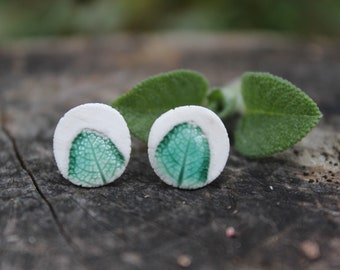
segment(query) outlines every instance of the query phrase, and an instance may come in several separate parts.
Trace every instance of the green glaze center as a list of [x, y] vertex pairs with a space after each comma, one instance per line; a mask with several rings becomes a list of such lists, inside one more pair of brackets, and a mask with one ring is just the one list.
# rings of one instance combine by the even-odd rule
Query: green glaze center
[[104, 135], [92, 130], [82, 130], [73, 141], [72, 144], [69, 155], [69, 163], [68, 176], [71, 181], [79, 185], [91, 187], [105, 184], [114, 180], [115, 175], [120, 168], [124, 165], [125, 161], [124, 157], [111, 140]]
[[207, 179], [210, 160], [210, 150], [207, 138], [202, 131], [200, 127], [192, 123], [185, 122], [177, 125], [166, 134], [157, 147], [155, 155], [155, 159], [158, 167], [165, 176], [172, 181], [173, 184], [178, 187], [189, 188], [193, 188], [203, 186]]

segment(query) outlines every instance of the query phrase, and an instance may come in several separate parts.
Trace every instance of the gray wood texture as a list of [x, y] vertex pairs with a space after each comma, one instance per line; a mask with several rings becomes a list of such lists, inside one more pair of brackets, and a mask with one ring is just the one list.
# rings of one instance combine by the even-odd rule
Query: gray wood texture
[[[88, 39], [55, 39], [9, 43], [0, 45], [0, 107], [1, 117], [0, 140], [0, 269], [205, 269], [340, 269], [340, 103], [340, 44], [333, 41], [299, 41], [270, 36], [252, 35], [165, 34], [136, 36], [120, 35], [108, 38]], [[230, 158], [221, 176], [209, 186], [195, 191], [183, 191], [164, 185], [154, 174], [148, 162], [145, 145], [134, 139], [132, 157], [127, 169], [120, 179], [108, 186], [90, 189], [76, 187], [61, 177], [57, 170], [52, 153], [52, 138], [57, 121], [71, 107], [87, 102], [109, 103], [138, 82], [151, 75], [178, 68], [194, 69], [206, 75], [212, 85], [220, 86], [248, 70], [267, 71], [285, 78], [302, 88], [319, 104], [324, 116], [321, 122], [304, 140], [285, 152], [263, 159], [248, 159], [241, 156], [232, 147]], [[232, 226], [236, 231], [235, 237], [228, 237], [225, 230]], [[234, 121], [226, 122], [227, 129], [232, 133]]]

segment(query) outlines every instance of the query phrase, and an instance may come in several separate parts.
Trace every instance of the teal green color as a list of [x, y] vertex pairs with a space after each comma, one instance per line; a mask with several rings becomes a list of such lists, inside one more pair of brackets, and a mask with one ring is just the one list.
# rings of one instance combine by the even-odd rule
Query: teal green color
[[86, 186], [89, 187], [102, 185], [112, 181], [117, 171], [123, 167], [125, 161], [124, 157], [111, 140], [104, 135], [92, 130], [82, 130], [73, 141], [72, 144], [69, 155], [69, 163], [68, 176], [71, 181], [82, 186]]
[[261, 157], [270, 155], [287, 149], [299, 141], [311, 131], [319, 121], [322, 115], [314, 101], [298, 88], [289, 82], [281, 78], [272, 75], [268, 73], [249, 72], [242, 75], [242, 95], [246, 110], [244, 114], [238, 123], [235, 133], [235, 145], [238, 151], [246, 156], [253, 157]]
[[186, 188], [194, 188], [203, 186], [207, 179], [208, 172], [210, 161], [210, 150], [208, 142], [200, 127], [191, 123], [181, 123], [183, 124], [176, 125], [162, 140], [157, 147], [155, 155], [155, 159], [158, 167], [167, 178], [171, 178], [174, 186]]
[[205, 78], [199, 73], [188, 70], [177, 70], [171, 72], [160, 74], [149, 78], [136, 85], [126, 94], [120, 97], [112, 103], [112, 106], [118, 110], [124, 117], [132, 134], [145, 142], [147, 142], [149, 132], [153, 123], [160, 115], [173, 108], [186, 105], [204, 105], [209, 86]]

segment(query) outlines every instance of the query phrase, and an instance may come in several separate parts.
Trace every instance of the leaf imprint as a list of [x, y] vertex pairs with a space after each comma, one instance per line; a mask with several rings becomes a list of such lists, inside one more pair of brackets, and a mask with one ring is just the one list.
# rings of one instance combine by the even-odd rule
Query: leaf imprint
[[111, 140], [102, 134], [91, 130], [82, 130], [73, 141], [70, 151], [69, 158], [69, 167], [68, 174], [70, 178], [84, 186], [94, 186], [108, 183], [115, 175], [118, 170], [123, 166], [125, 161], [124, 157]]
[[205, 136], [200, 127], [192, 123], [182, 123], [177, 125], [171, 130], [168, 133], [162, 140], [157, 147], [155, 157], [159, 167], [168, 178], [170, 178], [174, 185], [178, 187], [191, 187], [199, 185], [206, 182], [207, 178], [210, 160], [210, 150], [207, 138]]

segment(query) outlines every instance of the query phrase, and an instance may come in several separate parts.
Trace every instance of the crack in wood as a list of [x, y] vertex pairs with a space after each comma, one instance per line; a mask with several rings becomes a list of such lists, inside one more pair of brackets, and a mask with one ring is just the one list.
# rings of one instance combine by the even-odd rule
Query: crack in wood
[[58, 216], [53, 206], [44, 194], [38, 184], [35, 177], [30, 169], [29, 169], [21, 155], [15, 138], [7, 128], [5, 124], [5, 120], [4, 117], [5, 113], [1, 110], [0, 121], [0, 127], [11, 143], [15, 156], [19, 163], [22, 169], [27, 173], [39, 195], [46, 204], [57, 227], [60, 234], [70, 248], [76, 253], [78, 249], [64, 228], [58, 217]]

